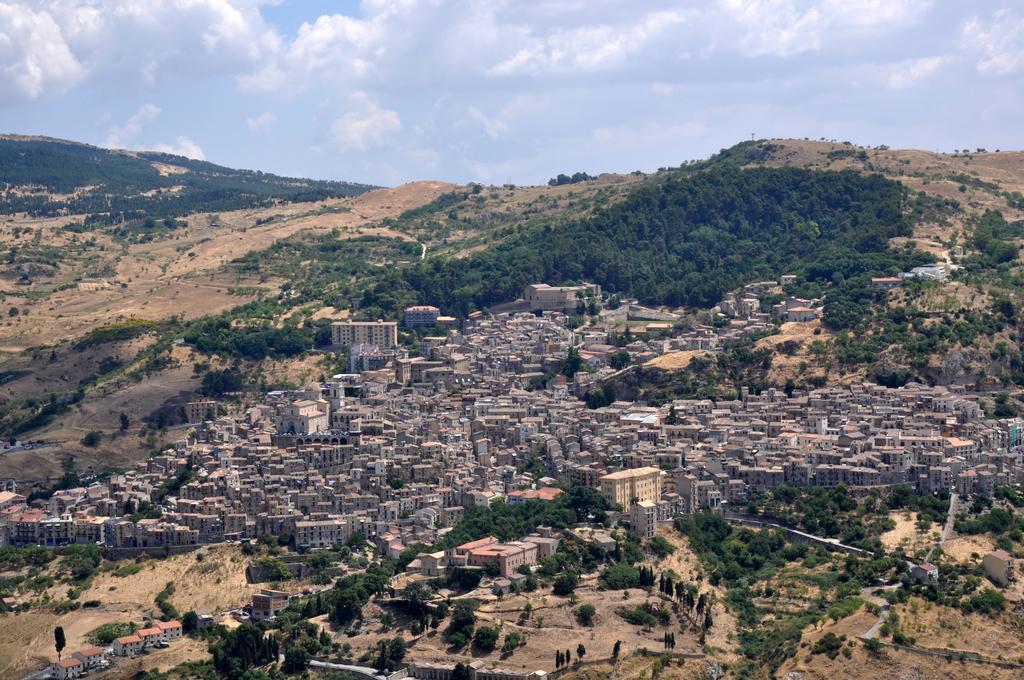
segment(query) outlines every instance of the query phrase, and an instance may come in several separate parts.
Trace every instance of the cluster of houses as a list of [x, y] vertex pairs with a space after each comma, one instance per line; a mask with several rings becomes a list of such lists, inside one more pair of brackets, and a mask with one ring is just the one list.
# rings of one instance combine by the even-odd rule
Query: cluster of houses
[[[118, 550], [188, 547], [286, 533], [301, 548], [331, 547], [360, 532], [392, 556], [414, 543], [431, 543], [460, 520], [465, 510], [504, 500], [511, 503], [554, 499], [559, 479], [601, 488], [616, 478], [653, 468], [642, 505], [620, 501], [624, 520], [649, 534], [654, 524], [682, 513], [742, 504], [751, 490], [794, 485], [876, 487], [908, 483], [923, 491], [991, 492], [999, 485], [1022, 480], [1021, 419], [985, 419], [978, 397], [957, 386], [908, 385], [897, 390], [864, 383], [787, 393], [771, 389], [757, 395], [744, 390], [734, 400], [682, 399], [654, 407], [625, 401], [590, 410], [578, 397], [612, 371], [606, 366], [608, 330], [593, 326], [571, 331], [560, 312], [473, 315], [460, 330], [422, 339], [421, 356], [397, 359], [376, 370], [338, 376], [298, 389], [268, 393], [262, 405], [200, 422], [192, 435], [134, 468], [85, 487], [63, 490], [31, 505], [13, 489], [0, 493], [0, 544], [49, 545], [94, 542]], [[157, 503], [156, 491], [174, 478], [186, 480], [177, 492], [160, 500], [160, 517], [134, 520], [128, 516], [143, 503]], [[558, 374], [571, 346], [591, 368], [567, 379]], [[643, 341], [636, 356], [642, 357], [652, 342]], [[373, 333], [391, 334], [373, 322]]]
[[53, 663], [50, 668], [50, 675], [58, 680], [67, 680], [78, 677], [93, 669], [103, 668], [109, 665], [111, 655], [118, 657], [133, 657], [143, 653], [149, 649], [168, 646], [181, 638], [183, 633], [182, 624], [176, 620], [164, 622], [160, 621], [153, 622], [151, 627], [143, 629], [131, 635], [117, 638], [110, 648], [92, 646], [84, 647]]

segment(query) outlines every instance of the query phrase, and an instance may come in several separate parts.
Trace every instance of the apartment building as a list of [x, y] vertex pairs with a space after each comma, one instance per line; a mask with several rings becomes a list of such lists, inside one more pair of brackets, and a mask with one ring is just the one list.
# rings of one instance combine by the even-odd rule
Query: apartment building
[[628, 512], [636, 502], [643, 501], [657, 502], [660, 498], [662, 470], [652, 467], [641, 467], [614, 472], [603, 476], [599, 480], [601, 494], [609, 503], [620, 505], [624, 511]]
[[440, 309], [436, 307], [427, 305], [417, 305], [403, 309], [403, 325], [407, 328], [411, 329], [424, 328], [431, 328], [437, 325], [438, 318], [440, 317]]
[[374, 345], [381, 348], [388, 348], [397, 346], [398, 342], [397, 329], [397, 322], [378, 320], [374, 322], [346, 321], [332, 323], [332, 340], [333, 344], [346, 347], [356, 344]]

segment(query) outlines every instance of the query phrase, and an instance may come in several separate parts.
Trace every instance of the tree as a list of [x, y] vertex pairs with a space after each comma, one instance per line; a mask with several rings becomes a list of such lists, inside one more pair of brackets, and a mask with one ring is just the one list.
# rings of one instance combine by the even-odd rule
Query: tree
[[584, 604], [577, 608], [575, 611], [576, 618], [580, 625], [589, 626], [593, 626], [593, 619], [597, 609], [592, 604]]
[[55, 649], [58, 655], [58, 660], [60, 660], [62, 651], [66, 646], [66, 640], [64, 631], [61, 626], [57, 626], [54, 630]]
[[189, 634], [198, 630], [199, 618], [195, 611], [189, 610], [191, 611], [186, 612], [182, 619], [182, 630], [184, 634]]
[[563, 656], [561, 650], [556, 650], [556, 655], [555, 657], [556, 669], [560, 669], [563, 664]]
[[512, 655], [514, 652], [522, 642], [522, 635], [515, 631], [511, 631], [505, 635], [502, 647], [502, 655]]
[[291, 645], [286, 651], [282, 669], [285, 673], [292, 674], [299, 673], [307, 669], [310, 659], [310, 654], [304, 647], [297, 645]]
[[477, 629], [473, 638], [474, 645], [479, 649], [485, 652], [493, 651], [496, 647], [499, 636], [499, 629], [495, 627], [482, 626]]
[[102, 438], [102, 434], [97, 431], [88, 431], [80, 441], [81, 445], [91, 448], [96, 447], [100, 442]]
[[582, 370], [583, 362], [577, 347], [570, 347], [566, 359], [562, 362], [561, 372], [564, 376], [570, 379], [574, 377], [576, 373]]
[[576, 650], [577, 656], [579, 661], [582, 661], [586, 653], [586, 649], [583, 643], [579, 643]]
[[621, 641], [617, 640], [614, 644], [611, 657], [613, 661], [617, 661], [621, 651]]
[[578, 584], [578, 578], [574, 572], [563, 572], [553, 581], [553, 594], [561, 596], [567, 596], [573, 593]]
[[631, 360], [630, 354], [624, 350], [615, 353], [609, 360], [609, 364], [613, 369], [620, 370], [626, 367], [630, 364]]
[[130, 423], [129, 417], [122, 411], [119, 416], [119, 431], [124, 432], [128, 430]]
[[451, 680], [471, 680], [471, 673], [469, 667], [458, 661], [453, 670], [451, 676]]

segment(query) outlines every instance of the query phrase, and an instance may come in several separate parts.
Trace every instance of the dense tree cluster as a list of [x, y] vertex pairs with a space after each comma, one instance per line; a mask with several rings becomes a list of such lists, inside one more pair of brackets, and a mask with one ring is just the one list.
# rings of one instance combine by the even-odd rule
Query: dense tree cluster
[[363, 305], [384, 307], [384, 302], [403, 304], [414, 300], [460, 314], [517, 298], [525, 284], [538, 281], [591, 280], [611, 290], [632, 294], [648, 304], [710, 306], [742, 282], [791, 272], [829, 281], [835, 272], [847, 277], [866, 272], [892, 271], [921, 259], [888, 251], [887, 242], [890, 237], [911, 234], [911, 223], [903, 211], [904, 191], [900, 185], [880, 176], [865, 176], [852, 172], [816, 172], [792, 168], [740, 170], [724, 167], [697, 173], [674, 173], [638, 187], [625, 199], [592, 215], [557, 226], [543, 225], [523, 230], [517, 237], [466, 258], [446, 261], [437, 259], [386, 272], [364, 296]]
[[[150, 152], [124, 153], [85, 145], [58, 141], [0, 139], [0, 185], [39, 187], [40, 193], [17, 191], [0, 192], [0, 213], [26, 212], [35, 216], [52, 216], [69, 212], [73, 214], [102, 213], [109, 216], [109, 223], [152, 217], [178, 216], [200, 211], [221, 211], [268, 204], [272, 200], [314, 200], [331, 197], [356, 195], [373, 187], [345, 182], [304, 180], [251, 171], [233, 169], [169, 154]], [[161, 173], [153, 163], [164, 163], [186, 168], [188, 172], [175, 174]], [[50, 199], [49, 193], [73, 195], [59, 200]], [[89, 186], [88, 191], [75, 191]]]

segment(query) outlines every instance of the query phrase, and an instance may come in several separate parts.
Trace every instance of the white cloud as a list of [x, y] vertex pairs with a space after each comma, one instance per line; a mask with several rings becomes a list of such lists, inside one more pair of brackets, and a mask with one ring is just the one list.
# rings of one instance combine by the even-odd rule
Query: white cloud
[[975, 17], [963, 24], [962, 31], [963, 42], [970, 49], [980, 54], [975, 68], [980, 73], [988, 75], [1011, 75], [1024, 69], [1024, 17], [1017, 16], [1008, 9], [995, 11], [986, 21]]
[[385, 145], [392, 136], [401, 130], [400, 118], [395, 111], [381, 108], [373, 97], [359, 91], [352, 96], [353, 109], [331, 123], [331, 137], [335, 144], [343, 151], [363, 152]]
[[260, 114], [254, 117], [250, 117], [246, 118], [246, 124], [249, 130], [255, 132], [259, 132], [267, 130], [277, 119], [276, 115], [268, 111]]
[[543, 37], [530, 36], [526, 44], [511, 55], [492, 66], [487, 72], [496, 75], [532, 74], [565, 71], [599, 71], [622, 64], [627, 57], [643, 48], [647, 43], [685, 20], [681, 12], [671, 11], [650, 12], [638, 22], [630, 26], [596, 25], [579, 27], [567, 30], [555, 30]]
[[85, 70], [75, 57], [65, 40], [63, 33], [51, 15], [43, 11], [35, 11], [25, 4], [0, 2], [0, 105], [14, 99], [37, 99], [49, 90], [62, 90], [80, 81], [85, 76]]
[[888, 77], [887, 84], [889, 89], [896, 90], [901, 90], [912, 86], [932, 75], [948, 62], [948, 58], [940, 56], [929, 57], [909, 60], [894, 65]]
[[728, 17], [743, 30], [738, 43], [742, 51], [749, 56], [764, 56], [791, 57], [802, 53], [820, 51], [828, 38], [849, 35], [872, 37], [915, 22], [931, 7], [929, 0], [719, 0]]
[[201, 148], [192, 140], [185, 136], [179, 136], [174, 144], [156, 144], [153, 148], [154, 151], [176, 155], [198, 160], [205, 160], [205, 156]]
[[154, 86], [166, 71], [196, 77], [254, 70], [277, 51], [281, 41], [276, 31], [264, 22], [259, 7], [263, 0], [0, 0], [0, 103], [5, 103], [2, 95], [11, 92], [34, 100], [49, 91], [59, 91], [88, 79], [116, 80], [121, 87], [132, 84]]
[[122, 125], [112, 126], [109, 130], [105, 145], [110, 148], [127, 148], [141, 133], [145, 125], [155, 119], [161, 113], [161, 109], [153, 103], [147, 103], [137, 111]]
[[486, 135], [492, 139], [498, 139], [506, 136], [509, 132], [513, 123], [536, 111], [543, 109], [543, 103], [539, 97], [516, 96], [506, 103], [499, 111], [492, 115], [488, 115], [475, 106], [470, 106], [467, 111], [469, 120], [481, 127]]

